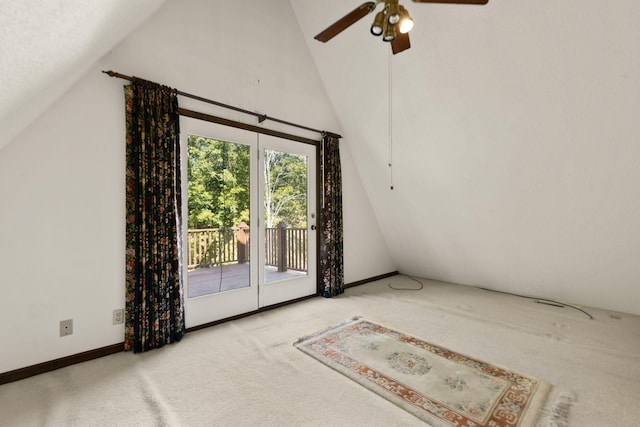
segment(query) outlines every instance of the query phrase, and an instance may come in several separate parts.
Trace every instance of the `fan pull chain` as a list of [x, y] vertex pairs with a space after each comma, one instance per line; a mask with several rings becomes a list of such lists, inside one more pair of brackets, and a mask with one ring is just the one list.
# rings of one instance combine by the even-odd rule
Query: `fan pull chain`
[[393, 111], [392, 88], [392, 60], [391, 53], [388, 53], [388, 98], [389, 101], [388, 114], [389, 146], [388, 161], [389, 172], [390, 186], [390, 190], [394, 190], [393, 177]]

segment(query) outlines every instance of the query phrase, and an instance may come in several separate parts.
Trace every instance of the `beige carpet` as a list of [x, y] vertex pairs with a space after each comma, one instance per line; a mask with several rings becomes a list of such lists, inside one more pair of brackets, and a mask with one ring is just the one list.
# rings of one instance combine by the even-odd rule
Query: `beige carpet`
[[[297, 350], [292, 344], [297, 338], [357, 315], [447, 348], [544, 379], [553, 384], [552, 403], [560, 402], [555, 415], [567, 415], [570, 427], [637, 426], [640, 418], [640, 317], [594, 309], [585, 309], [594, 316], [593, 320], [576, 310], [538, 304], [531, 300], [493, 293], [473, 288], [426, 281], [424, 289], [417, 292], [391, 290], [388, 285], [412, 287], [418, 284], [405, 277], [397, 277], [350, 289], [342, 296], [332, 299], [318, 298], [190, 334], [180, 343], [141, 355], [122, 353], [13, 383], [0, 386], [0, 426], [368, 426], [424, 426], [419, 419]], [[545, 422], [552, 415], [547, 408]]]

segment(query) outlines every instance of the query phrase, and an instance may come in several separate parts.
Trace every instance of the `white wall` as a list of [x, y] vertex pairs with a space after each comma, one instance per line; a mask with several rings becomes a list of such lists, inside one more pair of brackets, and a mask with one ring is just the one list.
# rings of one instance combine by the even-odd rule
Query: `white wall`
[[[0, 291], [2, 295], [0, 373], [123, 341], [123, 327], [111, 325], [112, 309], [124, 307], [124, 111], [122, 86], [127, 82], [110, 78], [99, 71], [109, 69], [153, 80], [206, 97], [309, 126], [341, 132], [288, 3], [276, 0], [253, 2], [231, 2], [200, 0], [170, 1], [111, 52], [99, 60], [83, 78], [0, 153]], [[346, 282], [352, 282], [395, 270], [345, 142], [342, 146], [344, 183]], [[246, 116], [182, 100], [180, 105], [254, 124], [254, 120]], [[60, 339], [58, 332], [59, 320], [74, 318], [75, 334]], [[241, 22], [228, 18], [243, 15]]]
[[[415, 21], [410, 50], [391, 57], [388, 45], [368, 34], [371, 20], [367, 17], [325, 45], [313, 40], [313, 35], [351, 9], [339, 0], [290, 0], [349, 143], [356, 165], [398, 270], [402, 273], [640, 314], [640, 169], [637, 162], [640, 157], [640, 3], [634, 0], [621, 0], [614, 3], [591, 0], [567, 0], [563, 2], [490, 0], [487, 6], [419, 4], [405, 4]], [[393, 156], [395, 191], [389, 191], [388, 68], [391, 60], [393, 72]]]

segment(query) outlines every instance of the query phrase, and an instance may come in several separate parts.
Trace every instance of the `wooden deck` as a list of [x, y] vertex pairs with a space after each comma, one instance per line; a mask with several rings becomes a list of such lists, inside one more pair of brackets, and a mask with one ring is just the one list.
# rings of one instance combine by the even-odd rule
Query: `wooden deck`
[[[192, 270], [188, 272], [187, 283], [188, 292], [186, 297], [191, 298], [242, 288], [250, 286], [250, 263], [243, 264], [233, 264]], [[278, 272], [276, 267], [267, 266], [265, 269], [265, 279], [266, 283], [270, 283], [282, 280], [285, 280], [306, 275], [306, 272], [291, 270], [284, 272]]]

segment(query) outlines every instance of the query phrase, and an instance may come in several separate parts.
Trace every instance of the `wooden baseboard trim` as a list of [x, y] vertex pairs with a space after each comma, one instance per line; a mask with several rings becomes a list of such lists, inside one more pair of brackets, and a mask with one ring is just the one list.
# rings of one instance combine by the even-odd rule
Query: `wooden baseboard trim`
[[[0, 385], [28, 378], [37, 375], [80, 363], [117, 353], [124, 351], [124, 343], [116, 344], [92, 350], [45, 362], [11, 371], [0, 374]], [[317, 295], [310, 295], [308, 296], [262, 308], [251, 312], [188, 328], [186, 332], [191, 332], [207, 328], [213, 326], [253, 315], [302, 301], [317, 297]], [[400, 274], [396, 271], [392, 272], [351, 283], [343, 285], [345, 289], [361, 285], [394, 276]]]
[[[44, 373], [50, 372], [62, 368], [124, 351], [124, 343], [121, 343], [92, 350], [41, 363], [0, 374], [0, 385], [21, 380]], [[205, 324], [186, 329], [187, 333], [246, 317], [298, 302], [317, 297], [317, 295], [312, 295], [281, 303], [262, 308], [245, 314], [234, 316]]]
[[343, 285], [345, 289], [370, 283], [375, 281], [380, 280], [398, 275], [400, 273], [397, 271], [396, 271], [388, 273], [369, 278], [354, 282], [347, 284]]
[[37, 375], [79, 363], [85, 362], [94, 359], [124, 351], [124, 343], [120, 343], [84, 352], [42, 363], [11, 371], [0, 374], [0, 385], [20, 380]]

